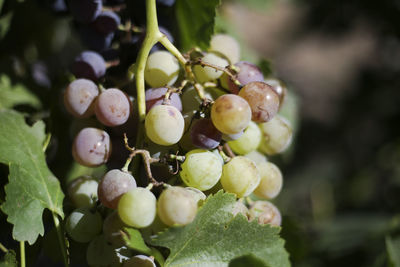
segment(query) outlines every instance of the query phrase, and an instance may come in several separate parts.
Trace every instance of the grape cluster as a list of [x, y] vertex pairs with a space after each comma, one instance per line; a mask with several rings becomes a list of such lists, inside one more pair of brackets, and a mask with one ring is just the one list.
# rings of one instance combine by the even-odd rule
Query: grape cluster
[[[121, 233], [126, 226], [141, 229], [143, 234], [155, 234], [168, 227], [182, 226], [192, 222], [208, 195], [222, 189], [237, 196], [238, 200], [231, 211], [232, 215], [242, 214], [250, 221], [255, 220], [260, 224], [281, 225], [281, 215], [276, 206], [269, 201], [277, 196], [282, 188], [283, 180], [281, 170], [266, 157], [284, 152], [292, 141], [292, 132], [290, 123], [278, 113], [285, 102], [286, 87], [279, 81], [271, 77], [265, 78], [261, 70], [254, 64], [240, 60], [240, 47], [236, 40], [225, 34], [217, 34], [212, 37], [208, 51], [191, 50], [183, 56], [187, 61], [183, 69], [176, 56], [165, 50], [153, 49], [148, 57], [144, 70], [144, 79], [148, 87], [144, 95], [146, 114], [142, 122], [134, 105], [139, 100], [130, 95], [135, 93], [113, 83], [109, 88], [103, 88], [106, 63], [97, 52], [85, 51], [76, 58], [72, 71], [76, 78], [64, 89], [64, 105], [70, 115], [81, 121], [93, 121], [88, 125], [82, 124], [74, 130], [72, 154], [76, 162], [87, 167], [95, 167], [106, 163], [109, 169], [99, 181], [93, 177], [81, 176], [69, 185], [69, 198], [76, 209], [69, 214], [65, 227], [70, 237], [77, 242], [90, 242], [87, 252], [88, 265], [107, 265], [123, 262], [123, 266], [155, 266], [153, 258], [142, 255], [135, 255], [126, 248]], [[102, 1], [71, 1], [69, 7], [77, 22], [104, 36], [110, 35], [118, 28], [120, 21], [114, 13], [101, 10]], [[129, 166], [136, 155], [142, 155], [144, 167], [140, 168], [139, 161]], [[136, 148], [129, 147], [129, 140], [137, 138]], [[98, 262], [100, 252], [107, 262]], [[252, 201], [253, 196], [262, 200]]]

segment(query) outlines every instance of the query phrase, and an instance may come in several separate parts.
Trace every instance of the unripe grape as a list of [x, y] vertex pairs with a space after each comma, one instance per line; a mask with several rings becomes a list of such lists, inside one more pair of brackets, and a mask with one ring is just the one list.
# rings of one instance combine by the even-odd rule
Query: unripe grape
[[182, 171], [181, 169], [180, 175], [185, 184], [203, 191], [210, 189], [218, 182], [221, 176], [222, 172], [222, 167], [219, 158], [214, 154], [206, 150], [200, 149], [196, 149], [189, 152], [185, 155], [185, 162], [181, 165]]
[[243, 135], [241, 135], [238, 139], [231, 141], [227, 142], [232, 150], [236, 153], [242, 155], [246, 154], [257, 149], [261, 140], [261, 131], [258, 126], [257, 124], [252, 121], [251, 121], [249, 125], [244, 131]]
[[249, 211], [247, 207], [240, 201], [236, 201], [238, 202], [235, 202], [233, 209], [231, 213], [235, 216], [238, 214], [241, 214], [247, 218]]
[[146, 116], [145, 125], [146, 133], [150, 140], [157, 144], [167, 146], [172, 145], [178, 142], [181, 138], [183, 134], [184, 128], [184, 120], [182, 114], [175, 107], [168, 105], [160, 105], [152, 108]]
[[199, 204], [200, 200], [206, 200], [207, 197], [203, 192], [196, 188], [192, 187], [184, 187], [185, 190], [192, 194], [194, 199], [195, 199], [196, 203]]
[[[239, 70], [235, 77], [239, 82], [242, 86], [243, 86], [251, 82], [255, 82], [258, 81], [263, 82], [264, 78], [262, 71], [255, 65], [249, 62], [243, 61], [241, 61], [235, 64], [235, 65]], [[232, 93], [237, 94], [239, 91], [239, 87], [233, 82], [231, 78], [227, 77], [227, 80], [228, 88]]]
[[98, 198], [97, 192], [98, 188], [98, 184], [97, 180], [92, 177], [88, 176], [82, 176], [72, 181], [68, 188], [68, 194], [76, 208], [83, 207], [89, 207], [93, 206], [96, 202]]
[[259, 163], [266, 162], [267, 162], [267, 159], [265, 155], [256, 150], [255, 150], [248, 153], [245, 155], [244, 156], [254, 161], [256, 164], [257, 166]]
[[292, 130], [288, 121], [280, 116], [278, 115], [268, 122], [260, 124], [259, 125], [262, 135], [262, 139], [260, 143], [259, 150], [269, 155], [273, 155], [276, 154], [281, 153], [287, 149], [291, 143], [292, 139]]
[[240, 46], [238, 42], [233, 38], [230, 36], [226, 34], [217, 34], [211, 37], [209, 50], [213, 52], [217, 52], [223, 54], [230, 62], [230, 64], [234, 64], [239, 61], [240, 57]]
[[130, 115], [131, 109], [131, 105], [130, 101], [128, 97], [125, 93], [118, 89], [114, 88], [110, 88], [102, 92], [98, 97], [95, 104], [95, 110], [96, 118], [103, 124], [107, 126], [112, 127], [124, 124], [128, 119]]
[[98, 193], [99, 199], [103, 205], [109, 208], [113, 209], [117, 209], [119, 200], [122, 196], [125, 193], [136, 187], [136, 182], [134, 178], [130, 173], [122, 171], [117, 169], [114, 169], [107, 172], [103, 177], [100, 182], [98, 189]]
[[260, 175], [254, 162], [247, 158], [242, 156], [237, 156], [232, 159], [226, 164], [223, 166], [223, 170], [221, 178], [221, 183], [225, 191], [236, 194], [238, 198], [244, 197], [250, 195], [260, 183]]
[[[223, 71], [217, 70], [211, 67], [206, 66], [196, 65], [193, 69], [197, 79], [200, 83], [202, 83], [218, 79], [223, 73]], [[213, 53], [207, 53], [202, 59], [203, 62], [217, 66], [223, 68], [229, 65], [229, 62], [225, 59]]]
[[73, 145], [72, 153], [74, 158], [76, 162], [85, 166], [91, 167], [98, 166], [102, 164], [106, 163], [111, 153], [111, 147], [110, 138], [106, 131], [94, 128], [83, 128], [77, 135], [74, 140]]
[[249, 104], [251, 108], [252, 112], [252, 120], [259, 123], [266, 122], [270, 120], [275, 116], [278, 111], [279, 107], [279, 97], [277, 93], [273, 90], [271, 86], [263, 82], [252, 82], [247, 84], [240, 90], [239, 95], [245, 99]]
[[120, 231], [122, 231], [124, 227], [127, 227], [127, 225], [123, 223], [119, 217], [118, 213], [119, 212], [115, 211], [114, 212], [107, 216], [103, 223], [103, 233], [105, 238], [108, 243], [115, 247], [120, 247], [124, 245], [125, 243], [122, 236]]
[[148, 226], [154, 221], [156, 214], [156, 199], [153, 193], [149, 190], [141, 187], [136, 188], [132, 189], [123, 195], [120, 200], [118, 206], [118, 213], [122, 221], [126, 224], [132, 227], [139, 228], [143, 228]]
[[154, 88], [173, 85], [172, 84], [176, 81], [178, 77], [179, 71], [179, 64], [176, 58], [170, 53], [166, 51], [156, 51], [149, 55], [146, 65], [145, 72], [144, 76], [146, 81], [150, 86]]
[[67, 218], [65, 224], [65, 228], [70, 237], [74, 240], [78, 242], [82, 242], [83, 243], [88, 242], [93, 239], [96, 235], [100, 233], [102, 228], [102, 219], [100, 214], [96, 211], [92, 212], [89, 207], [82, 207], [73, 211]]
[[94, 114], [94, 101], [96, 97], [97, 97], [99, 93], [97, 85], [90, 80], [86, 79], [77, 79], [69, 84], [64, 93], [64, 103], [67, 110], [74, 116], [78, 118], [87, 118]]
[[261, 179], [259, 186], [255, 189], [254, 194], [260, 198], [271, 199], [276, 197], [280, 192], [282, 187], [283, 181], [282, 174], [278, 167], [274, 164], [270, 162], [265, 162], [257, 164]]
[[248, 126], [251, 119], [251, 110], [249, 105], [246, 100], [236, 95], [231, 94], [227, 94], [221, 96], [217, 98], [212, 106], [211, 113], [211, 117], [212, 121], [217, 129], [221, 132], [225, 134], [234, 134], [238, 133], [243, 130]]
[[264, 224], [269, 224], [273, 226], [280, 226], [282, 218], [281, 219], [281, 214], [278, 208], [270, 202], [268, 201], [255, 201], [251, 206], [249, 212], [249, 221], [253, 220], [257, 218], [259, 224], [263, 225]]
[[162, 192], [158, 200], [157, 205], [157, 211], [160, 218], [165, 224], [169, 226], [178, 225], [185, 225], [193, 221], [196, 215], [197, 211], [197, 200], [192, 193], [181, 187], [175, 186], [173, 187], [169, 187]]

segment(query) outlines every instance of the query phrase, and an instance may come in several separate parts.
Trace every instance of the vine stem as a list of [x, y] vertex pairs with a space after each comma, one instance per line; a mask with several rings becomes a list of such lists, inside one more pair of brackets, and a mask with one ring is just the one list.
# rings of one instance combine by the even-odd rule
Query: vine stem
[[1, 249], [4, 253], [8, 253], [8, 249], [1, 243], [0, 244], [0, 251]]
[[24, 241], [20, 241], [20, 261], [21, 267], [25, 267], [26, 266], [25, 259], [25, 243]]
[[67, 267], [68, 267], [68, 259], [66, 247], [63, 234], [63, 231], [62, 231], [59, 219], [56, 214], [52, 213], [53, 219], [57, 234], [61, 250], [63, 257], [64, 266]]

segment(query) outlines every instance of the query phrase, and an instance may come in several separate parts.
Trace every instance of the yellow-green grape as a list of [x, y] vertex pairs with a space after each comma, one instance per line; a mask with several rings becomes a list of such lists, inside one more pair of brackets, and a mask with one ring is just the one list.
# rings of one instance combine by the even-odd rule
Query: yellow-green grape
[[260, 143], [261, 139], [261, 131], [258, 126], [257, 124], [252, 121], [251, 121], [248, 126], [244, 131], [243, 135], [241, 135], [238, 139], [231, 141], [228, 142], [229, 145], [234, 152], [238, 154], [243, 155], [255, 150], [256, 150]]
[[231, 213], [235, 216], [238, 214], [241, 214], [247, 218], [249, 213], [249, 211], [247, 207], [242, 202], [238, 200], [234, 205], [233, 209]]
[[[200, 65], [196, 65], [193, 69], [197, 79], [200, 83], [202, 83], [218, 79], [223, 73], [223, 71], [217, 70], [215, 68], [209, 67], [207, 66], [203, 67]], [[217, 66], [223, 68], [229, 65], [229, 62], [225, 59], [213, 53], [207, 53], [202, 59], [203, 62]]]
[[271, 199], [276, 197], [280, 192], [282, 188], [283, 181], [282, 174], [278, 167], [274, 164], [270, 162], [263, 162], [256, 165], [259, 171], [261, 178], [259, 186], [255, 189], [254, 194], [260, 198]]
[[197, 188], [202, 191], [210, 189], [218, 182], [221, 176], [222, 172], [222, 168], [220, 160], [215, 154], [209, 151], [202, 149], [196, 149], [189, 152], [185, 155], [185, 162], [181, 165], [182, 171], [181, 169], [180, 175], [185, 184], [191, 187]]
[[129, 191], [122, 196], [118, 204], [118, 213], [121, 220], [126, 224], [132, 227], [139, 228], [143, 228], [148, 226], [154, 221], [156, 214], [156, 199], [153, 193], [149, 190], [141, 187], [137, 187]]
[[181, 187], [175, 186], [173, 187], [169, 187], [162, 192], [158, 200], [157, 205], [157, 212], [160, 218], [165, 224], [169, 226], [178, 225], [185, 225], [193, 221], [196, 215], [197, 211], [197, 200], [192, 193]]
[[66, 231], [73, 240], [77, 242], [85, 243], [91, 241], [95, 236], [101, 232], [102, 226], [102, 219], [100, 214], [96, 211], [93, 212], [89, 207], [82, 207], [73, 211], [67, 218], [65, 223], [65, 227]]
[[281, 219], [281, 214], [278, 208], [270, 202], [268, 201], [255, 201], [251, 206], [249, 210], [249, 220], [251, 221], [257, 218], [258, 223], [262, 225], [265, 224], [269, 224], [273, 226], [280, 226], [282, 218]]
[[214, 100], [223, 95], [227, 93], [223, 90], [217, 87], [208, 87], [206, 88], [205, 89], [205, 95], [212, 100]]
[[218, 130], [225, 134], [235, 134], [240, 132], [246, 128], [249, 124], [251, 120], [251, 110], [249, 105], [246, 100], [239, 96], [232, 94], [227, 94], [221, 96], [217, 98], [212, 106], [211, 113], [211, 118], [214, 125]]
[[[191, 86], [184, 90], [181, 97], [182, 100], [183, 110], [185, 113], [190, 112], [197, 110], [202, 102], [202, 101], [196, 90], [193, 86]], [[208, 99], [213, 100], [211, 94], [205, 90], [205, 97]]]
[[255, 150], [248, 153], [245, 155], [244, 156], [254, 161], [256, 164], [257, 166], [259, 163], [266, 162], [267, 162], [267, 159], [265, 155], [256, 150]]
[[176, 58], [170, 53], [166, 51], [156, 51], [149, 55], [146, 65], [145, 72], [145, 80], [151, 87], [155, 88], [172, 85], [177, 80], [179, 72], [179, 64]]
[[184, 120], [182, 114], [174, 106], [166, 105], [161, 105], [153, 107], [146, 116], [145, 121], [145, 125], [146, 133], [150, 140], [157, 144], [167, 146], [172, 145], [178, 142], [181, 138], [183, 134], [184, 130]]
[[96, 202], [98, 198], [97, 189], [98, 191], [98, 184], [97, 180], [90, 176], [81, 176], [73, 181], [68, 188], [68, 194], [72, 201], [75, 207], [79, 208], [80, 207], [88, 207], [93, 206]]
[[264, 153], [271, 155], [281, 153], [287, 149], [291, 143], [292, 139], [292, 129], [288, 121], [282, 117], [277, 114], [273, 119], [265, 123], [259, 124], [262, 134], [262, 139], [260, 143], [259, 150]]
[[193, 195], [193, 197], [198, 205], [200, 205], [202, 201], [206, 200], [207, 197], [206, 196], [203, 192], [196, 188], [192, 187], [184, 187], [185, 191], [186, 190]]
[[212, 36], [209, 49], [210, 51], [217, 52], [222, 54], [229, 60], [230, 64], [234, 64], [239, 61], [240, 57], [240, 46], [238, 42], [232, 37], [226, 34], [217, 34], [213, 36]]
[[223, 170], [221, 179], [221, 183], [225, 191], [236, 194], [238, 198], [244, 197], [250, 195], [260, 183], [260, 175], [255, 163], [251, 160], [245, 157], [241, 156], [237, 156], [232, 159], [226, 164], [223, 166]]

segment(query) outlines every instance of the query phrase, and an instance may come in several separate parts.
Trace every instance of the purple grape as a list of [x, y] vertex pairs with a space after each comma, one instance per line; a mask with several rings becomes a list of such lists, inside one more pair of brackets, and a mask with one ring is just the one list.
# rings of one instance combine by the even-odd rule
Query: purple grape
[[[262, 71], [255, 65], [249, 62], [245, 61], [241, 61], [237, 63], [234, 65], [240, 69], [236, 75], [237, 80], [241, 83], [242, 87], [243, 86], [251, 82], [258, 81], [264, 81], [264, 77]], [[228, 83], [229, 89], [232, 93], [236, 94], [239, 92], [239, 88], [236, 84], [235, 85], [231, 79], [228, 79]]]
[[51, 86], [51, 80], [49, 77], [49, 71], [45, 63], [41, 61], [36, 61], [38, 62], [33, 63], [31, 67], [31, 73], [32, 77], [36, 84], [43, 87], [50, 88]]
[[109, 34], [117, 30], [121, 22], [120, 17], [115, 13], [111, 11], [103, 11], [96, 19], [93, 24], [93, 26], [96, 30], [96, 31], [105, 35]]
[[78, 29], [82, 42], [90, 49], [100, 52], [101, 52], [110, 48], [114, 37], [114, 32], [109, 33], [105, 35], [104, 34], [99, 32], [90, 25], [84, 25]]
[[128, 96], [122, 91], [118, 89], [112, 88], [104, 91], [99, 95], [96, 101], [95, 106], [95, 110], [96, 118], [103, 124], [111, 127], [121, 125], [125, 123], [128, 119], [130, 115], [131, 109], [131, 104]]
[[97, 85], [90, 80], [84, 79], [77, 79], [69, 84], [64, 93], [64, 104], [69, 113], [78, 118], [85, 118], [89, 117], [94, 114], [94, 106], [93, 104], [95, 99], [98, 95], [99, 91]]
[[193, 144], [197, 147], [207, 149], [213, 149], [217, 147], [221, 141], [222, 135], [215, 127], [210, 119], [201, 119], [197, 121], [196, 121], [192, 127], [191, 130], [191, 139]]
[[75, 161], [82, 165], [89, 167], [99, 166], [100, 165], [106, 163], [111, 153], [111, 146], [110, 139], [109, 135], [105, 131], [95, 128], [83, 128], [78, 134], [75, 138], [73, 144], [72, 153]]
[[174, 5], [175, 1], [176, 0], [157, 0], [156, 3], [162, 5], [170, 7], [173, 5]]
[[[147, 90], [146, 90], [145, 94], [146, 104], [146, 109], [147, 113], [152, 107], [162, 104], [166, 93], [168, 89], [164, 87], [160, 87], [162, 88], [151, 88]], [[177, 93], [172, 93], [170, 99], [170, 104], [176, 108], [180, 111], [182, 111], [182, 103], [180, 97]]]
[[72, 72], [76, 78], [84, 78], [96, 81], [105, 75], [106, 69], [106, 64], [102, 56], [96, 52], [90, 51], [85, 51], [76, 57], [72, 66]]
[[69, 0], [69, 7], [74, 19], [81, 23], [86, 24], [87, 24], [95, 20], [97, 16], [101, 13], [102, 7], [102, 1], [100, 0]]

